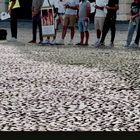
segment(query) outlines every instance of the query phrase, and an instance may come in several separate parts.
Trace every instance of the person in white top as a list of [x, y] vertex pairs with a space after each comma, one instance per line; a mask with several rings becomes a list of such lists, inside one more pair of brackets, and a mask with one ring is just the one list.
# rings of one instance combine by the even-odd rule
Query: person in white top
[[57, 30], [60, 23], [63, 27], [64, 23], [64, 20], [65, 8], [66, 1], [64, 0], [59, 0], [58, 3], [58, 15], [56, 29], [57, 27]]
[[95, 28], [97, 39], [96, 43], [94, 44], [96, 45], [100, 42], [100, 38], [102, 33], [104, 23], [106, 15], [106, 9], [104, 7], [107, 5], [108, 1], [109, 0], [95, 0], [95, 8], [96, 10], [94, 24], [95, 22]]
[[77, 15], [77, 11], [79, 8], [79, 0], [67, 0], [67, 3], [65, 5], [65, 9], [66, 9], [65, 13], [64, 24], [62, 33], [62, 37], [60, 41], [57, 43], [62, 44], [64, 44], [64, 40], [66, 35], [68, 26], [70, 27], [71, 31], [71, 39], [69, 43], [69, 45], [72, 45], [73, 44], [73, 40], [75, 32], [75, 26]]
[[59, 0], [44, 0], [43, 6], [41, 7], [48, 7], [53, 6], [54, 8], [54, 18], [55, 24], [54, 22], [55, 26], [55, 36], [54, 36], [52, 41], [50, 43], [50, 37], [47, 37], [46, 41], [43, 41], [43, 43], [48, 44], [55, 44], [56, 43], [55, 38], [56, 40], [56, 27], [57, 23], [56, 23], [58, 11], [59, 5], [58, 4]]

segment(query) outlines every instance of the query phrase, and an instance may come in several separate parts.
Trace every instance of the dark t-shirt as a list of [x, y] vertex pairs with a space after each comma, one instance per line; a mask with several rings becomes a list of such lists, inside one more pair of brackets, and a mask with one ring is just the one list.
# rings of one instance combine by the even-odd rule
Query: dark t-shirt
[[131, 15], [137, 15], [135, 14], [139, 13], [140, 9], [140, 5], [137, 3], [133, 2], [131, 5]]
[[[113, 7], [117, 4], [118, 5], [119, 4], [119, 0], [109, 0], [107, 6], [112, 7]], [[107, 15], [110, 16], [116, 16], [117, 11], [115, 10], [108, 9]]]

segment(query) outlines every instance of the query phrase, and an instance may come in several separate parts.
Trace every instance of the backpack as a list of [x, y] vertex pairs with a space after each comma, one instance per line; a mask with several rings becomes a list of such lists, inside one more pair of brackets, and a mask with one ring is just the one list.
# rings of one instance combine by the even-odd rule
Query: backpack
[[0, 29], [0, 40], [6, 40], [7, 35], [7, 31], [4, 29]]

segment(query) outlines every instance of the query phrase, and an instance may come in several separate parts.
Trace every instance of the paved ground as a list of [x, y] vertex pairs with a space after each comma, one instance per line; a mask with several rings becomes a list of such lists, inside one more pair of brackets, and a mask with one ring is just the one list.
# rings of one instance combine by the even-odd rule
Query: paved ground
[[[27, 43], [31, 38], [31, 23], [23, 22], [19, 24], [18, 43], [0, 42], [0, 120], [0, 130], [2, 131], [6, 130], [11, 131], [19, 130], [30, 131], [48, 131], [46, 130], [55, 131], [104, 131], [102, 130], [111, 131], [140, 131], [140, 49], [126, 49], [121, 46], [125, 42], [127, 31], [127, 24], [118, 24], [115, 43], [115, 48], [111, 49], [107, 48], [101, 49], [97, 49], [90, 46], [95, 42], [95, 32], [92, 27], [93, 25], [90, 26], [90, 43], [89, 47], [63, 46], [47, 46], [31, 45]], [[10, 37], [9, 23], [2, 22], [0, 27], [8, 29], [8, 40]], [[79, 34], [76, 30], [74, 43], [79, 42]], [[109, 43], [109, 35], [106, 40], [106, 43]], [[69, 34], [66, 38], [66, 43], [69, 39]], [[58, 38], [62, 35], [59, 30]]]

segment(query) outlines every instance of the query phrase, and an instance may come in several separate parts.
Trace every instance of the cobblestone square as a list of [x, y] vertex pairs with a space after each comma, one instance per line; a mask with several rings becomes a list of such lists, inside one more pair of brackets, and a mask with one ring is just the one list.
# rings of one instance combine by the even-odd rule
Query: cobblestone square
[[[92, 23], [90, 26], [90, 43], [88, 47], [67, 46], [69, 45], [61, 46], [47, 46], [33, 45], [26, 43], [32, 39], [32, 35], [31, 22], [19, 22], [18, 38], [18, 42], [13, 43], [9, 42], [0, 42], [0, 130], [3, 131], [71, 131], [140, 131], [140, 49], [127, 49], [123, 47], [127, 34], [127, 24], [117, 24], [117, 29], [115, 43], [115, 48], [103, 48], [101, 49], [93, 48], [92, 45], [95, 41], [95, 31]], [[0, 27], [5, 28], [8, 32], [8, 40], [10, 37], [10, 28], [8, 22], [0, 22]], [[79, 33], [77, 29], [74, 42], [79, 42]], [[108, 44], [110, 39], [110, 32], [106, 39], [106, 44]], [[61, 35], [61, 31], [59, 30], [57, 38], [59, 39]], [[66, 38], [66, 44], [69, 40], [69, 32]]]

